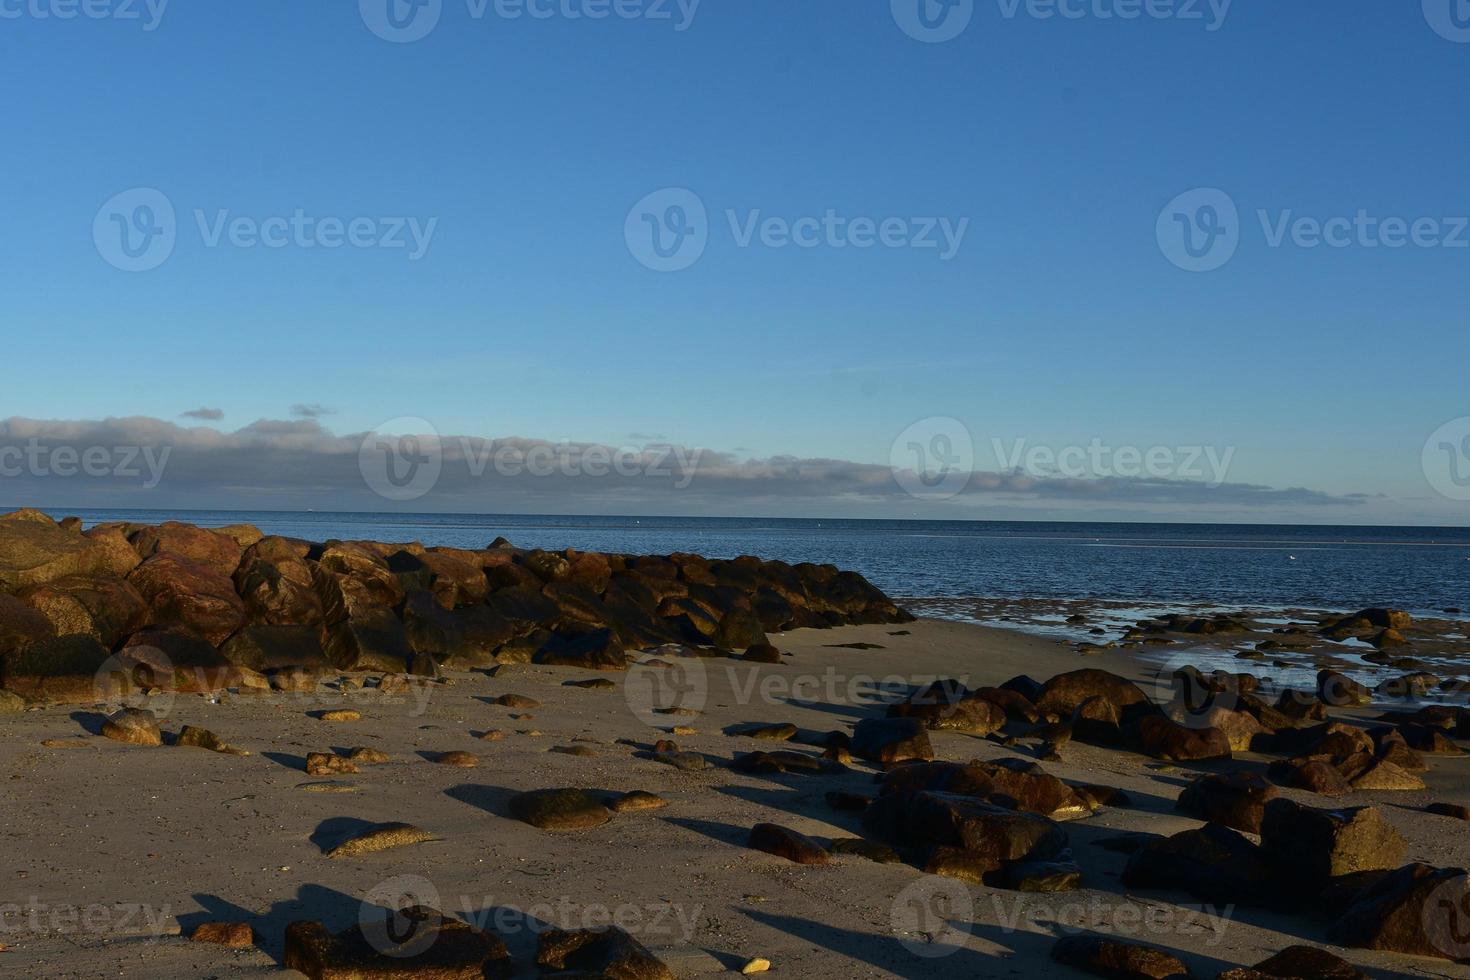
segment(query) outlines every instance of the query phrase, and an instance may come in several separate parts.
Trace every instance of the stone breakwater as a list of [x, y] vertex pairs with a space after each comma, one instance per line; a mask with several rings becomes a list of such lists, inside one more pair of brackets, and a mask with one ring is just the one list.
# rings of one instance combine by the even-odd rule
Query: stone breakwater
[[911, 617], [861, 575], [829, 565], [791, 564], [748, 557], [714, 561], [694, 554], [647, 556], [519, 549], [500, 538], [480, 551], [367, 541], [311, 541], [266, 535], [246, 524], [208, 530], [184, 523], [98, 525], [85, 530], [75, 517], [57, 521], [37, 510], [0, 514], [0, 688], [25, 701], [90, 704], [116, 692], [115, 684], [195, 693], [233, 687], [288, 688], [325, 674], [353, 670], [434, 676], [438, 671], [525, 662], [611, 671], [626, 669], [632, 651], [668, 644], [736, 652], [766, 646], [767, 634], [795, 628], [907, 622]]

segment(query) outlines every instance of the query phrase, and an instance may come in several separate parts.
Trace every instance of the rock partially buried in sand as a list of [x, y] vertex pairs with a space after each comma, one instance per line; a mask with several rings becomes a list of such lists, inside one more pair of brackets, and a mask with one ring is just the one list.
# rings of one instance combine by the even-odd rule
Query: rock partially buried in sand
[[564, 686], [573, 687], [589, 690], [598, 691], [614, 691], [618, 688], [614, 681], [604, 678], [595, 678], [593, 679], [577, 681], [567, 681]]
[[544, 970], [567, 971], [576, 976], [616, 978], [620, 980], [676, 980], [673, 972], [637, 941], [616, 926], [599, 929], [565, 931], [554, 929], [541, 933], [538, 942], [537, 965]]
[[782, 658], [780, 650], [768, 643], [753, 644], [745, 650], [743, 657], [744, 661], [763, 664], [781, 664]]
[[862, 857], [871, 861], [884, 864], [901, 863], [901, 857], [890, 847], [881, 843], [857, 838], [839, 838], [832, 841], [828, 850], [832, 855], [852, 855]]
[[431, 980], [501, 980], [513, 973], [513, 963], [502, 939], [427, 907], [411, 907], [391, 914], [386, 921], [361, 923], [334, 936], [318, 921], [296, 921], [286, 928], [283, 966], [304, 973], [311, 980], [394, 980], [398, 978], [427, 978]]
[[107, 738], [125, 743], [143, 746], [160, 746], [162, 742], [161, 732], [156, 718], [151, 712], [140, 709], [127, 708], [116, 712], [104, 722], [101, 732]]
[[830, 863], [830, 856], [826, 849], [810, 838], [787, 828], [768, 823], [761, 823], [753, 827], [748, 842], [750, 848], [781, 857], [798, 864], [809, 865], [824, 865]]
[[585, 790], [574, 788], [552, 788], [521, 793], [511, 799], [509, 805], [512, 815], [521, 821], [541, 829], [554, 831], [589, 829], [607, 823], [612, 814], [595, 795]]
[[392, 822], [377, 825], [350, 837], [331, 849], [326, 855], [330, 858], [352, 857], [424, 842], [434, 839], [427, 831], [408, 823]]
[[526, 696], [508, 693], [500, 696], [494, 700], [494, 704], [520, 710], [533, 710], [541, 707], [541, 702]]
[[1154, 980], [1177, 977], [1189, 977], [1189, 971], [1185, 964], [1175, 956], [1161, 949], [1099, 936], [1075, 935], [1063, 937], [1053, 947], [1051, 956], [1054, 961], [1094, 975], [1122, 980], [1150, 978]]
[[359, 747], [352, 750], [347, 758], [355, 764], [375, 765], [385, 764], [390, 761], [390, 757], [379, 750], [369, 747]]
[[1196, 778], [1181, 793], [1176, 804], [1176, 809], [1198, 819], [1217, 822], [1243, 832], [1259, 834], [1267, 803], [1278, 795], [1277, 789], [1258, 774], [1240, 771], [1224, 774], [1210, 774]]
[[469, 768], [478, 766], [479, 759], [470, 752], [456, 750], [441, 753], [434, 758], [434, 762], [441, 765]]
[[354, 793], [358, 791], [358, 787], [351, 783], [336, 781], [324, 781], [298, 784], [296, 788], [307, 792], [335, 794]]
[[310, 775], [320, 776], [342, 774], [357, 774], [361, 770], [351, 761], [334, 753], [318, 752], [307, 754], [305, 762], [305, 771]]
[[1217, 980], [1296, 980], [1301, 977], [1316, 980], [1372, 980], [1369, 976], [1338, 956], [1322, 949], [1306, 946], [1291, 946], [1253, 967], [1229, 970], [1219, 974]]
[[330, 709], [322, 712], [317, 716], [319, 720], [330, 722], [353, 722], [360, 721], [362, 717], [360, 712], [355, 709]]
[[216, 944], [232, 948], [248, 948], [254, 941], [252, 930], [248, 923], [238, 922], [206, 922], [198, 925], [190, 935], [190, 941]]
[[732, 733], [745, 737], [770, 741], [789, 741], [798, 734], [798, 728], [794, 724], [786, 723], [779, 724], [755, 725], [739, 728]]
[[668, 805], [666, 800], [655, 794], [640, 790], [636, 790], [607, 800], [606, 807], [614, 812], [637, 812], [663, 808]]
[[231, 746], [212, 731], [195, 726], [185, 725], [180, 731], [175, 745], [181, 747], [196, 747], [219, 753], [240, 756], [246, 756], [251, 755], [248, 751]]

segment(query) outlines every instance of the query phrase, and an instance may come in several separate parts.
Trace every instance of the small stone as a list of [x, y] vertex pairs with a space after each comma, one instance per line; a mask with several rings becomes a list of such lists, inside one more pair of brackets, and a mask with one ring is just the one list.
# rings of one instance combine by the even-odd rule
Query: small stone
[[435, 763], [442, 765], [469, 768], [478, 766], [478, 758], [470, 752], [456, 750], [442, 753], [433, 758]]
[[831, 854], [853, 855], [862, 857], [877, 863], [901, 863], [901, 858], [892, 848], [884, 844], [857, 838], [839, 838], [832, 841], [829, 850]]
[[697, 729], [690, 726], [674, 726], [671, 730], [671, 734], [677, 737], [694, 736], [698, 734]]
[[556, 753], [582, 757], [589, 757], [597, 755], [596, 750], [589, 746], [585, 745], [573, 745], [569, 746], [555, 746], [550, 750]]
[[821, 865], [830, 863], [830, 856], [827, 850], [810, 838], [784, 827], [768, 823], [759, 823], [752, 829], [748, 842], [750, 848], [772, 854], [802, 865]]
[[335, 794], [354, 793], [358, 791], [358, 786], [344, 782], [327, 781], [298, 784], [297, 788], [307, 792]]
[[189, 937], [191, 941], [217, 944], [232, 948], [245, 948], [253, 944], [253, 933], [249, 924], [241, 922], [206, 922], [198, 925]]
[[601, 691], [614, 691], [617, 687], [616, 683], [610, 680], [603, 678], [596, 678], [592, 679], [579, 681], [568, 681], [564, 686], [575, 687], [588, 690]]
[[343, 774], [357, 774], [361, 770], [351, 761], [334, 753], [317, 752], [306, 755], [305, 770], [309, 775], [319, 776]]
[[327, 858], [351, 857], [424, 842], [434, 839], [428, 832], [411, 824], [399, 822], [391, 822], [378, 825], [355, 835], [342, 842], [327, 853]]
[[182, 747], [197, 747], [218, 753], [242, 756], [249, 756], [248, 751], [231, 746], [210, 730], [194, 726], [185, 725], [181, 730], [175, 745]]
[[497, 729], [493, 729], [480, 734], [479, 739], [486, 741], [500, 741], [504, 739], [504, 732]]
[[319, 720], [330, 722], [355, 722], [361, 720], [361, 713], [355, 709], [334, 709], [321, 712], [318, 716]]
[[160, 746], [162, 742], [161, 733], [155, 716], [146, 710], [129, 708], [121, 710], [109, 717], [102, 727], [102, 734], [107, 738], [131, 744], [145, 746]]
[[494, 704], [517, 709], [528, 710], [541, 708], [541, 702], [525, 696], [507, 693], [495, 699]]
[[771, 963], [768, 959], [762, 958], [754, 958], [747, 961], [742, 967], [740, 972], [744, 975], [750, 975], [767, 972], [771, 969]]
[[657, 752], [652, 755], [653, 760], [684, 771], [700, 771], [708, 768], [709, 764], [707, 757], [697, 753], [677, 751]]
[[72, 749], [89, 747], [91, 743], [84, 739], [44, 739], [40, 744], [44, 747], [56, 749]]
[[759, 725], [739, 730], [737, 734], [756, 739], [771, 741], [788, 741], [798, 735], [798, 729], [794, 724], [784, 723], [783, 724]]
[[351, 762], [364, 765], [380, 765], [390, 761], [389, 756], [375, 748], [367, 747], [359, 747], [352, 750], [348, 757]]

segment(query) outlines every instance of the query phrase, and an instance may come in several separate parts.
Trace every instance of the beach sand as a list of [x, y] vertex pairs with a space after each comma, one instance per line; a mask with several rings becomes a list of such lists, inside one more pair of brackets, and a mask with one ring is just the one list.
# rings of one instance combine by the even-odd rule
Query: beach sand
[[[533, 976], [536, 932], [547, 921], [563, 927], [604, 924], [611, 915], [682, 976], [718, 975], [758, 956], [772, 961], [772, 975], [821, 980], [861, 977], [1010, 977], [1074, 975], [1048, 960], [1054, 939], [1075, 926], [1171, 949], [1201, 977], [1264, 958], [1293, 942], [1323, 945], [1324, 921], [1251, 909], [1204, 908], [1182, 893], [1125, 894], [1116, 880], [1127, 858], [1092, 843], [1127, 830], [1170, 833], [1200, 825], [1172, 811], [1179, 789], [1197, 772], [1264, 767], [1262, 757], [1178, 766], [1073, 742], [1044, 768], [1070, 782], [1118, 786], [1131, 802], [1064, 825], [1084, 873], [1083, 890], [1027, 895], [929, 877], [911, 867], [844, 855], [826, 867], [800, 866], [744, 846], [752, 825], [770, 821], [822, 840], [861, 836], [860, 818], [824, 802], [830, 789], [872, 794], [875, 769], [857, 761], [845, 775], [745, 775], [722, 766], [739, 752], [778, 747], [817, 755], [819, 749], [725, 734], [730, 725], [789, 722], [812, 734], [842, 729], [883, 712], [880, 703], [850, 695], [888, 677], [913, 686], [940, 675], [994, 685], [1022, 672], [1040, 680], [1079, 667], [1099, 667], [1130, 677], [1158, 697], [1155, 669], [1123, 650], [1085, 657], [1059, 641], [973, 625], [923, 620], [913, 624], [800, 630], [772, 638], [789, 655], [781, 665], [759, 666], [735, 660], [680, 661], [692, 704], [704, 695], [698, 717], [651, 716], [643, 693], [651, 672], [606, 675], [619, 689], [599, 692], [565, 685], [589, 672], [524, 665], [449, 675], [451, 681], [392, 698], [374, 690], [306, 695], [154, 697], [164, 730], [203, 725], [252, 755], [235, 756], [182, 747], [137, 747], [99, 737], [97, 712], [48, 707], [0, 718], [0, 811], [5, 815], [0, 864], [0, 969], [10, 975], [62, 977], [276, 977], [280, 972], [284, 928], [295, 919], [320, 919], [335, 931], [357, 923], [364, 900], [411, 892], [446, 912], [499, 930], [525, 976]], [[1336, 805], [1375, 803], [1410, 842], [1406, 860], [1470, 867], [1470, 824], [1417, 811], [1431, 800], [1470, 801], [1470, 759], [1431, 756], [1427, 792], [1351, 794]], [[594, 830], [548, 833], [510, 818], [505, 803], [515, 791], [562, 786], [658, 793], [667, 808], [621, 814]], [[409, 821], [432, 834], [431, 842], [350, 858], [327, 858], [324, 850], [362, 823]], [[1445, 961], [1337, 950], [1379, 976], [1470, 976], [1470, 970]], [[374, 747], [392, 758], [355, 774], [319, 779], [303, 771], [307, 752]], [[933, 733], [934, 749], [943, 760], [1035, 758], [1035, 751], [961, 734]], [[245, 921], [255, 930], [255, 946], [232, 950], [183, 939], [202, 921]], [[710, 758], [710, 769], [688, 773], [649, 759], [643, 751], [661, 736]], [[478, 756], [476, 769], [434, 764], [433, 755], [455, 749]], [[327, 722], [312, 713], [347, 705], [362, 712], [359, 722]], [[489, 703], [509, 692], [542, 702], [529, 711]], [[350, 784], [352, 793], [314, 792], [301, 787], [326, 782]], [[590, 757], [551, 750], [575, 745], [591, 747]], [[693, 726], [698, 734], [670, 736], [673, 725]], [[1284, 795], [1327, 805], [1322, 799], [1286, 789]], [[505, 733], [499, 742], [476, 737], [491, 728]], [[881, 644], [865, 651], [834, 644]]]

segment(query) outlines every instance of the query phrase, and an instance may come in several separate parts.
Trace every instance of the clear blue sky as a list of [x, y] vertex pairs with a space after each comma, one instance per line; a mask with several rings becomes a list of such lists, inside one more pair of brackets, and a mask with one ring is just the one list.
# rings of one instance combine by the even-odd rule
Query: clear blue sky
[[[1234, 445], [1231, 481], [1392, 497], [1373, 517], [1457, 520], [1467, 506], [1434, 499], [1419, 465], [1425, 438], [1444, 421], [1470, 414], [1470, 248], [1270, 248], [1255, 212], [1448, 218], [1470, 214], [1465, 103], [1470, 47], [1433, 31], [1416, 2], [1236, 0], [1217, 31], [1199, 21], [1099, 19], [1090, 0], [1081, 19], [1007, 17], [1003, 0], [977, 0], [969, 28], [948, 43], [919, 43], [898, 28], [888, 0], [703, 0], [686, 31], [665, 20], [508, 19], [445, 0], [438, 28], [417, 43], [388, 43], [369, 30], [355, 2], [171, 3], [151, 32], [138, 21], [36, 18], [51, 0], [2, 0], [0, 71], [7, 95], [0, 155], [8, 233], [0, 237], [0, 304], [8, 368], [0, 415], [72, 420], [136, 414], [171, 420], [200, 405], [222, 408], [224, 432], [311, 402], [336, 410], [321, 422], [336, 433], [361, 431], [399, 414], [430, 418], [440, 431], [623, 443], [638, 433], [734, 453], [887, 462], [893, 436], [919, 418], [954, 415], [975, 432], [981, 468], [995, 468], [989, 442]], [[724, 211], [781, 216], [946, 217], [970, 222], [959, 254], [945, 262], [932, 250], [738, 247]], [[264, 219], [274, 215], [438, 219], [423, 259], [388, 250], [206, 247], [194, 210]], [[709, 248], [690, 269], [658, 274], [629, 255], [623, 223], [637, 200], [666, 186], [692, 189], [710, 210]], [[1225, 189], [1241, 211], [1239, 253], [1217, 272], [1186, 273], [1164, 258], [1154, 225], [1170, 199], [1199, 186]], [[160, 189], [179, 212], [176, 252], [153, 272], [123, 273], [100, 257], [91, 228], [104, 201], [136, 186]]]

